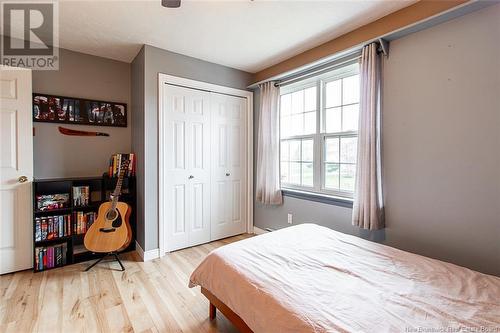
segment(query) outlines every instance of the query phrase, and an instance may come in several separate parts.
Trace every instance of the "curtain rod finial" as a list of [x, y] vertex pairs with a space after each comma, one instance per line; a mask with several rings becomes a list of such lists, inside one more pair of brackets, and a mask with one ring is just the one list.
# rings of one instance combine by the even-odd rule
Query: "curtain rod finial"
[[382, 38], [379, 38], [378, 41], [380, 46], [379, 47], [379, 51], [381, 51], [387, 58], [389, 54], [389, 42], [386, 40]]

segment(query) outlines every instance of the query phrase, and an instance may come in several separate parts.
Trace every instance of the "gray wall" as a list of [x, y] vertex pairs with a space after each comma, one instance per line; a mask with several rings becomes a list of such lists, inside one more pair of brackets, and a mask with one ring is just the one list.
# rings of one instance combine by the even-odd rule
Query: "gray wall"
[[122, 62], [66, 50], [60, 49], [59, 56], [60, 62], [58, 71], [33, 71], [33, 92], [127, 103], [128, 107], [128, 120], [129, 124], [127, 128], [104, 127], [75, 125], [61, 125], [69, 128], [92, 131], [100, 131], [109, 133], [111, 137], [81, 137], [63, 136], [58, 131], [58, 124], [44, 123], [34, 123], [35, 132], [34, 141], [34, 178], [72, 177], [77, 176], [98, 176], [107, 170], [109, 158], [115, 152], [129, 152], [131, 148], [131, 134], [130, 115], [134, 112], [130, 106], [130, 64]]
[[313, 222], [344, 232], [380, 241], [395, 247], [458, 264], [487, 273], [500, 275], [500, 55], [500, 5], [496, 5], [392, 42], [390, 57], [384, 61], [383, 165], [387, 228], [377, 233], [366, 233], [351, 226], [351, 209], [344, 208], [286, 197], [283, 207], [267, 207], [255, 203], [255, 225], [261, 228], [279, 228], [287, 226], [287, 212], [294, 213], [294, 223]]
[[[139, 197], [144, 199], [144, 207], [141, 214], [138, 218], [138, 229], [143, 227], [144, 233], [143, 240], [138, 236], [138, 242], [144, 250], [150, 250], [158, 248], [158, 125], [158, 73], [162, 73], [235, 88], [244, 89], [251, 83], [252, 75], [245, 72], [157, 48], [145, 45], [139, 56], [135, 60], [133, 66], [141, 67], [141, 60], [144, 73], [144, 108], [135, 111], [144, 113], [136, 116], [143, 119], [144, 123], [138, 124], [143, 129], [137, 130], [133, 128], [133, 147], [144, 147], [143, 159], [145, 164], [143, 169], [138, 168], [138, 177], [142, 177], [144, 186], [139, 188]], [[132, 74], [133, 90], [141, 85], [135, 80], [141, 80], [140, 71], [133, 69]], [[136, 132], [143, 131], [145, 135], [135, 136]], [[143, 102], [132, 101], [135, 106]]]
[[137, 174], [136, 172], [137, 200], [136, 206], [137, 214], [137, 233], [136, 238], [138, 243], [144, 245], [145, 243], [145, 229], [143, 216], [144, 214], [144, 190], [145, 186], [144, 179], [144, 147], [144, 99], [145, 94], [144, 67], [144, 48], [143, 46], [134, 59], [131, 64], [131, 88], [132, 108], [136, 111], [132, 113], [132, 151], [137, 155]]

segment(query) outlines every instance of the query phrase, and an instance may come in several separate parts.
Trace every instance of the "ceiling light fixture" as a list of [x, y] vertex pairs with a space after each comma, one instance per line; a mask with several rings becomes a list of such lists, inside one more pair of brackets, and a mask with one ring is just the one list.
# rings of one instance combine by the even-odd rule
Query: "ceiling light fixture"
[[162, 6], [169, 8], [179, 8], [181, 4], [181, 0], [161, 0]]

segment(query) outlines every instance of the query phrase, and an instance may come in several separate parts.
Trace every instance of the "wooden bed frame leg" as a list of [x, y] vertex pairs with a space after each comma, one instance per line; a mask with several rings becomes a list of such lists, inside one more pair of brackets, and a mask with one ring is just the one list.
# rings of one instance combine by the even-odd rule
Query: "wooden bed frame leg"
[[216, 309], [215, 305], [213, 305], [210, 301], [209, 308], [209, 318], [211, 321], [215, 319], [216, 317]]
[[214, 321], [216, 317], [216, 310], [220, 311], [227, 319], [233, 323], [240, 333], [254, 333], [243, 320], [226, 305], [218, 299], [218, 298], [205, 288], [201, 287], [201, 293], [208, 299], [209, 303], [209, 317], [210, 321]]

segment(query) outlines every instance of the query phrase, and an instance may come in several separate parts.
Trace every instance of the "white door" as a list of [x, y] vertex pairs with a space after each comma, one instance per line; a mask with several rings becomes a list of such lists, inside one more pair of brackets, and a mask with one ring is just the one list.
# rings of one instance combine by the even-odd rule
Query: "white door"
[[161, 127], [163, 142], [163, 150], [164, 183], [161, 189], [164, 199], [163, 205], [165, 219], [164, 223], [166, 235], [166, 250], [170, 251], [210, 241], [210, 119], [210, 93], [203, 91], [165, 84], [163, 94], [163, 116], [164, 122]]
[[246, 121], [247, 117], [246, 110], [247, 102], [245, 98], [237, 97], [215, 93], [211, 93], [212, 133], [212, 205], [211, 236], [213, 240], [240, 234], [246, 232], [246, 201], [247, 185], [246, 174], [247, 130]]
[[0, 66], [0, 274], [32, 268], [33, 264], [32, 233], [32, 203], [33, 156], [32, 137], [32, 90], [31, 71], [26, 69], [17, 69]]

